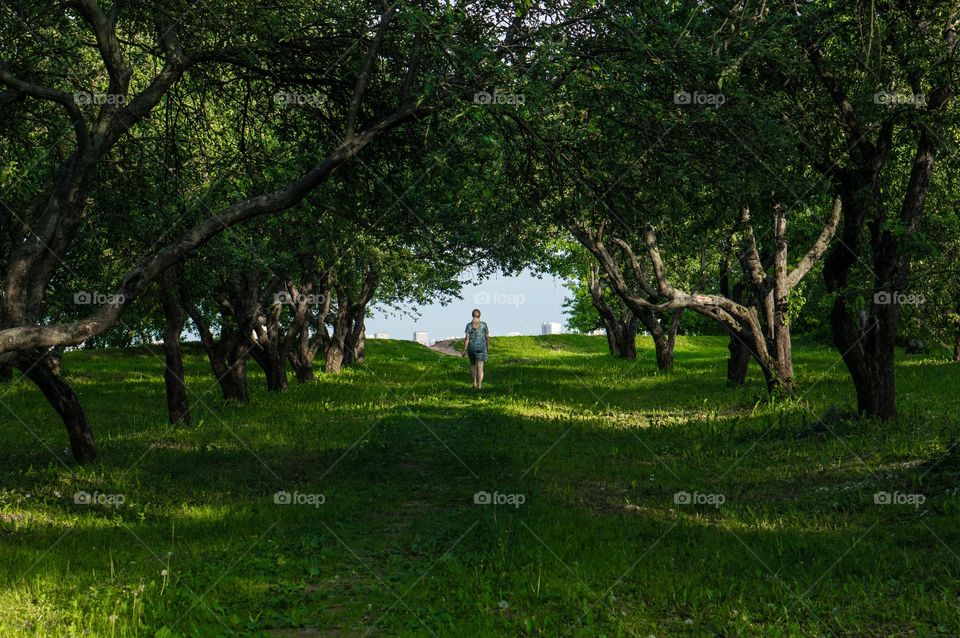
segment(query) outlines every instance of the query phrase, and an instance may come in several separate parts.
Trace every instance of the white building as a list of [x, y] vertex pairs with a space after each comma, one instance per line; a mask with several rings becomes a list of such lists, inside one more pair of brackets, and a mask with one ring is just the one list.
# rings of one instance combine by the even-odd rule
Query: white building
[[389, 339], [389, 333], [385, 332], [377, 332], [373, 335], [375, 339]]
[[426, 346], [429, 345], [429, 341], [428, 332], [424, 331], [414, 331], [413, 341]]
[[542, 324], [541, 335], [553, 335], [562, 333], [562, 324], [558, 322], [545, 322]]

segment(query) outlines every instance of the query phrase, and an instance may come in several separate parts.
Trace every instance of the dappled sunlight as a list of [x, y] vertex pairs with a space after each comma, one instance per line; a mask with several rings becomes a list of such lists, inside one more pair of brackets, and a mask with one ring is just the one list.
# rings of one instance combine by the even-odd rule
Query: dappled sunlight
[[[87, 395], [102, 447], [101, 463], [71, 470], [44, 457], [19, 423], [3, 423], [13, 441], [7, 460], [16, 468], [0, 500], [7, 545], [0, 555], [9, 575], [3, 601], [17, 618], [56, 617], [69, 624], [76, 613], [30, 597], [39, 590], [52, 600], [91, 586], [96, 592], [77, 614], [104, 604], [142, 622], [175, 622], [188, 609], [186, 625], [222, 629], [220, 609], [227, 604], [270, 609], [272, 614], [333, 615], [339, 623], [403, 622], [381, 581], [434, 570], [408, 594], [411, 605], [439, 599], [470, 609], [484, 599], [482, 618], [499, 617], [505, 595], [511, 610], [545, 608], [585, 587], [597, 591], [622, 578], [608, 607], [626, 614], [693, 589], [776, 622], [808, 617], [792, 596], [814, 586], [843, 550], [851, 553], [833, 569], [833, 583], [808, 597], [817, 614], [891, 593], [890, 574], [899, 572], [932, 582], [936, 577], [903, 552], [870, 569], [857, 566], [909, 539], [923, 538], [922, 549], [948, 566], [953, 531], [937, 513], [956, 506], [934, 473], [921, 488], [927, 499], [925, 506], [878, 507], [876, 493], [907, 493], [945, 446], [932, 419], [909, 420], [923, 435], [906, 428], [884, 437], [868, 422], [834, 422], [827, 432], [815, 417], [850, 391], [832, 380], [830, 351], [805, 353], [798, 368], [804, 379], [825, 380], [799, 401], [770, 400], [757, 381], [735, 390], [722, 383], [723, 340], [683, 340], [697, 355], [679, 354], [672, 374], [656, 374], [647, 363], [610, 361], [602, 337], [575, 338], [567, 351], [545, 348], [566, 338], [496, 338], [484, 390], [471, 390], [463, 361], [400, 342], [371, 342], [367, 365], [308, 384], [292, 384], [281, 400], [258, 387], [263, 377], [250, 375], [254, 390], [249, 406], [194, 401], [195, 427], [171, 426], [162, 420], [162, 378], [122, 374], [124, 354], [68, 353], [64, 365], [70, 375], [110, 361], [118, 373]], [[35, 415], [40, 434], [52, 444], [61, 440], [54, 417], [38, 397], [19, 389], [10, 396], [20, 414]], [[106, 404], [119, 385], [150, 397], [118, 412]], [[191, 388], [209, 388], [201, 356], [188, 357]], [[754, 601], [742, 583], [757, 578], [769, 582], [769, 596]], [[860, 588], [843, 602], [826, 593], [839, 585]], [[920, 383], [938, 374], [920, 365], [909, 372]], [[503, 579], [509, 595], [490, 591], [490, 579]], [[483, 506], [480, 494], [496, 495], [504, 504]], [[93, 504], [74, 502], [76, 492], [90, 493]], [[932, 614], [942, 603], [922, 601]], [[15, 576], [33, 565], [28, 579]]]

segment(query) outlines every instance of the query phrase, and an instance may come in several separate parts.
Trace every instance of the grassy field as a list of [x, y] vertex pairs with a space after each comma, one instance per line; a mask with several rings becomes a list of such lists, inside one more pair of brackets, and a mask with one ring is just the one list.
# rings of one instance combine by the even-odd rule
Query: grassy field
[[[402, 341], [371, 341], [366, 366], [273, 396], [263, 390], [263, 378], [252, 373], [253, 399], [248, 406], [221, 405], [204, 358], [192, 350], [187, 363], [197, 427], [181, 430], [165, 424], [161, 357], [146, 350], [70, 352], [63, 363], [95, 428], [102, 459], [93, 467], [72, 467], [62, 426], [34, 388], [20, 382], [0, 386], [0, 435], [5, 445], [0, 499], [0, 636], [174, 636], [540, 635], [547, 636], [956, 636], [960, 631], [960, 497], [957, 491], [958, 454], [944, 455], [960, 427], [960, 365], [932, 356], [902, 357], [897, 370], [901, 419], [885, 425], [839, 416], [818, 422], [830, 406], [849, 408], [853, 392], [835, 350], [818, 346], [798, 347], [799, 400], [768, 401], [757, 370], [744, 390], [724, 387], [725, 341], [719, 338], [680, 339], [675, 373], [658, 375], [647, 340], [636, 363], [610, 360], [602, 337], [494, 338], [484, 391], [472, 391], [467, 363]], [[93, 504], [76, 503], [77, 492], [89, 493]]]

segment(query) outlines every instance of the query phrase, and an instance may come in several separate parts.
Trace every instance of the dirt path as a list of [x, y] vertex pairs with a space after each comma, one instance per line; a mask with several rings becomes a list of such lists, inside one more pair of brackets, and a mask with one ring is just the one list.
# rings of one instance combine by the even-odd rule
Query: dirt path
[[433, 345], [429, 346], [434, 351], [450, 356], [461, 356], [461, 352], [452, 347], [452, 343], [457, 340], [453, 339], [436, 341]]

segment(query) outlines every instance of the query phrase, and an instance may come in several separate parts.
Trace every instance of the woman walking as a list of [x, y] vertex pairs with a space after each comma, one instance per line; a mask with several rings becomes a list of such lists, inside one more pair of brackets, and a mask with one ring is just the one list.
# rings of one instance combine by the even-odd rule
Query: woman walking
[[479, 320], [482, 313], [477, 309], [472, 310], [472, 321], [466, 325], [463, 355], [469, 355], [471, 366], [471, 373], [473, 381], [473, 388], [482, 389], [484, 370], [484, 364], [486, 360], [489, 347], [489, 331], [486, 323]]

